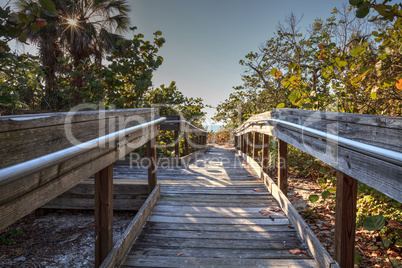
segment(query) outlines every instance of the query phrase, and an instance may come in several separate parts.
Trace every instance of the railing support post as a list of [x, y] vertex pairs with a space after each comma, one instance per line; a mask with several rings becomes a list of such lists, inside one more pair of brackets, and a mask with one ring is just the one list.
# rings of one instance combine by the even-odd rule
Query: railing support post
[[153, 138], [147, 142], [147, 157], [149, 162], [148, 169], [148, 190], [149, 194], [153, 191], [157, 184], [157, 171], [156, 144], [156, 137]]
[[195, 150], [196, 143], [196, 139], [194, 134], [192, 134], [191, 142], [192, 140], [191, 147], [191, 151], [192, 153], [195, 152], [196, 148]]
[[288, 184], [287, 179], [288, 175], [287, 164], [287, 143], [279, 139], [278, 140], [278, 186], [285, 196], [287, 196]]
[[253, 145], [253, 159], [256, 160], [258, 159], [259, 145], [259, 134], [258, 132], [254, 132]]
[[337, 170], [337, 184], [336, 197], [335, 220], [335, 259], [342, 268], [354, 267], [355, 238], [356, 218], [357, 185], [357, 181], [353, 178]]
[[252, 149], [252, 142], [251, 144], [252, 136], [253, 136], [251, 132], [250, 131], [247, 135], [247, 150], [246, 154], [249, 156], [250, 156]]
[[99, 267], [102, 263], [109, 253], [113, 246], [113, 164], [106, 167], [100, 171], [95, 174], [95, 208], [94, 206], [95, 214], [95, 267]]
[[269, 165], [269, 135], [263, 134], [263, 145], [262, 162], [262, 167], [264, 172], [268, 175]]
[[180, 143], [179, 138], [179, 131], [175, 130], [174, 133], [174, 139], [175, 145], [174, 143], [175, 153], [175, 157], [179, 158], [180, 156], [179, 141]]
[[184, 153], [185, 155], [189, 155], [189, 141], [188, 143], [189, 136], [188, 132], [184, 132]]

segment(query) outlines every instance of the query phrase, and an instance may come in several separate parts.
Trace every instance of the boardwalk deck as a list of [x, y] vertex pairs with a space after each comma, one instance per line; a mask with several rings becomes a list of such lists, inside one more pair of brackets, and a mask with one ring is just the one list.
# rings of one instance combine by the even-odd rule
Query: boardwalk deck
[[[268, 216], [262, 216], [259, 211], [278, 204], [266, 190], [262, 182], [257, 180], [251, 168], [236, 156], [233, 150], [213, 148], [208, 153], [186, 167], [176, 167], [172, 168], [162, 167], [158, 168], [158, 183], [162, 183], [161, 196], [140, 234], [133, 245], [124, 262], [122, 267], [192, 267], [196, 266], [221, 267], [237, 267], [241, 266], [262, 267], [317, 267], [316, 261], [306, 254], [292, 255], [288, 249], [300, 248], [308, 253], [306, 246], [302, 244], [295, 230], [288, 227], [289, 221], [282, 212], [273, 212]], [[115, 178], [121, 181], [133, 182], [143, 171], [139, 168], [130, 169], [121, 165], [115, 172]], [[140, 184], [146, 181], [138, 180], [134, 182]]]

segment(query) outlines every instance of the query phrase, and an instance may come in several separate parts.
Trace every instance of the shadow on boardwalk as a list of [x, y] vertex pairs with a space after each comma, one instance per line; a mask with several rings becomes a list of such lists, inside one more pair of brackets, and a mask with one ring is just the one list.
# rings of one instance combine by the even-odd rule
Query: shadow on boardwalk
[[[265, 217], [258, 212], [270, 206], [277, 206], [276, 202], [266, 190], [262, 182], [257, 180], [250, 168], [239, 158], [235, 154], [234, 150], [213, 147], [208, 153], [192, 162], [188, 166], [158, 169], [158, 182], [162, 184], [161, 197], [155, 207], [125, 260], [124, 266], [169, 267], [185, 267], [204, 266], [235, 267], [241, 266], [264, 267], [268, 266], [281, 267], [315, 267], [316, 263], [311, 257], [303, 254], [293, 256], [288, 249], [299, 248], [307, 252], [307, 248], [300, 241], [295, 230], [288, 227], [289, 221], [282, 212], [273, 212]], [[138, 178], [140, 173], [145, 172], [137, 168], [129, 172], [119, 168], [119, 178], [131, 179]]]

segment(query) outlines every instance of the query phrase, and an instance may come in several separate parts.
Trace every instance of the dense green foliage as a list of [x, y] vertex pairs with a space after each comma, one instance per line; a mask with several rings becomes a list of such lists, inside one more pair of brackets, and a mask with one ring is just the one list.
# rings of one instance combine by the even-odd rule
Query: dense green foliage
[[[299, 19], [292, 14], [278, 25], [276, 34], [263, 45], [258, 52], [250, 52], [239, 63], [247, 69], [242, 75], [243, 85], [234, 87], [235, 91], [222, 103], [217, 108], [217, 112], [214, 119], [223, 122], [229, 127], [235, 127], [252, 115], [278, 108], [284, 107], [358, 113], [390, 115], [400, 116], [402, 112], [402, 75], [400, 63], [402, 59], [401, 40], [402, 40], [401, 25], [402, 19], [398, 16], [395, 22], [380, 20], [371, 22], [367, 19], [362, 20], [355, 17], [352, 9], [343, 8], [333, 10], [333, 16], [325, 20], [318, 19], [305, 31], [301, 31], [298, 27]], [[402, 13], [398, 8], [398, 15]]]
[[[243, 84], [235, 87], [227, 99], [218, 106], [214, 119], [223, 123], [229, 129], [235, 129], [253, 115], [283, 107], [340, 112], [397, 116], [402, 116], [402, 5], [388, 5], [388, 0], [378, 3], [374, 0], [350, 0], [351, 7], [335, 8], [331, 17], [324, 20], [316, 19], [310, 27], [303, 31], [298, 28], [299, 19], [293, 13], [277, 26], [277, 33], [255, 52], [250, 52], [239, 63], [246, 68], [242, 78]], [[371, 188], [359, 183], [358, 200], [357, 227], [362, 226], [368, 230], [380, 232], [384, 253], [391, 247], [400, 252], [402, 241], [401, 225], [402, 219], [402, 208], [401, 204]], [[310, 195], [310, 202], [315, 203], [327, 202], [332, 209], [335, 205], [336, 181], [335, 169], [289, 145], [289, 171], [291, 176], [315, 179], [322, 188], [321, 195]], [[276, 155], [270, 155], [270, 172], [275, 177], [276, 165], [275, 161]], [[316, 215], [313, 209], [307, 209], [304, 216], [312, 218]], [[270, 151], [275, 154], [276, 147], [271, 140]], [[399, 260], [393, 258], [389, 260], [394, 266], [398, 265]], [[374, 17], [367, 16], [371, 10], [375, 13]]]

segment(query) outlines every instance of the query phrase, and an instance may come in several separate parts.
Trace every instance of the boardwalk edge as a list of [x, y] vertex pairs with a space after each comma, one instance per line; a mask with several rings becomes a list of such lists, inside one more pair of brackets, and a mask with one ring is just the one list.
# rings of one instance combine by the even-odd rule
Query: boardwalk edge
[[237, 154], [247, 162], [253, 169], [256, 173], [260, 179], [262, 179], [268, 191], [269, 191], [279, 204], [281, 208], [292, 224], [295, 228], [297, 232], [303, 243], [307, 245], [312, 255], [319, 265], [321, 267], [328, 267], [335, 268], [339, 267], [338, 263], [334, 261], [310, 228], [303, 219], [287, 198], [282, 192], [272, 179], [266, 174], [258, 163], [252, 158], [240, 151], [236, 150]]
[[123, 261], [126, 256], [149, 216], [157, 202], [160, 196], [161, 188], [160, 184], [158, 184], [151, 193], [148, 197], [146, 201], [136, 215], [129, 225], [119, 241], [115, 245], [101, 265], [100, 268], [113, 267], [118, 267]]

